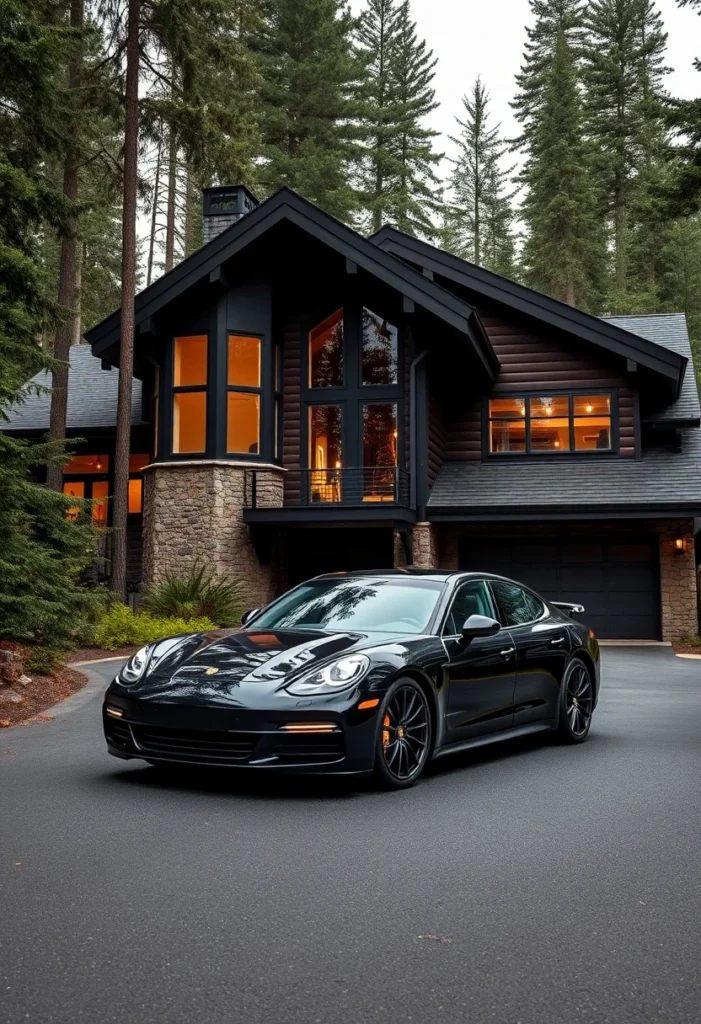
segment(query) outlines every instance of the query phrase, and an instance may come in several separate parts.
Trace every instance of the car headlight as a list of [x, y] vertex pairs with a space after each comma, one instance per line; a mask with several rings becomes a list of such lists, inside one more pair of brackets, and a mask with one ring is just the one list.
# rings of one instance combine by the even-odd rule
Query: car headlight
[[121, 683], [125, 685], [134, 685], [143, 675], [149, 662], [152, 647], [150, 645], [141, 648], [135, 653], [123, 667], [118, 674], [118, 678]]
[[340, 691], [358, 682], [367, 672], [370, 666], [370, 659], [365, 654], [354, 654], [339, 660], [293, 682], [286, 688], [289, 693], [299, 695]]

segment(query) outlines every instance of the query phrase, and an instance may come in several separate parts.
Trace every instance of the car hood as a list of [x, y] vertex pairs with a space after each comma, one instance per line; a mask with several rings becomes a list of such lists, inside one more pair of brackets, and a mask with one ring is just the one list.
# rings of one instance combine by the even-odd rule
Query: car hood
[[277, 630], [243, 629], [185, 636], [156, 645], [147, 671], [137, 684], [125, 688], [125, 692], [144, 700], [203, 704], [244, 705], [280, 690], [295, 678], [348, 653], [401, 643], [403, 638], [394, 634], [350, 632], [328, 632], [288, 629]]

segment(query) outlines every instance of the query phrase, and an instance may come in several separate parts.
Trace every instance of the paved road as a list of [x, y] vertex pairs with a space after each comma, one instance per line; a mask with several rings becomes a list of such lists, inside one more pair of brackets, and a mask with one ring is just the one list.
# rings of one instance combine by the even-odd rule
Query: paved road
[[160, 1024], [364, 1024], [375, 1020], [523, 1024], [629, 1024], [701, 1021], [700, 791], [701, 662], [677, 659], [666, 649], [605, 650], [605, 688], [589, 743], [574, 749], [535, 740], [444, 760], [415, 790], [397, 794], [354, 792], [324, 783], [242, 784], [205, 775], [163, 784], [152, 769], [107, 758], [99, 733], [99, 694], [50, 722], [0, 733], [0, 1022]]

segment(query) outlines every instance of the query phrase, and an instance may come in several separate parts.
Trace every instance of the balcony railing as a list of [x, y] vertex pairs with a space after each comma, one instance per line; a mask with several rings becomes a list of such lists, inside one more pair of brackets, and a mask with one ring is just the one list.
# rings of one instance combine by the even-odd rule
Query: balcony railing
[[[284, 505], [324, 507], [346, 506], [375, 507], [382, 505], [410, 506], [410, 478], [406, 471], [395, 466], [376, 467], [292, 470], [285, 474]], [[260, 507], [254, 473], [247, 496], [249, 507]]]

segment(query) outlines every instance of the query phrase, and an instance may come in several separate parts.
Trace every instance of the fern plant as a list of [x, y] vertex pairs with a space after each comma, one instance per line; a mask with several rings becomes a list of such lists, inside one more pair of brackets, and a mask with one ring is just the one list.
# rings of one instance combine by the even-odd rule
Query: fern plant
[[188, 621], [195, 618], [206, 618], [220, 626], [232, 626], [238, 623], [243, 609], [239, 592], [235, 583], [212, 576], [205, 565], [194, 565], [187, 574], [170, 576], [150, 587], [141, 604], [141, 608], [155, 616], [164, 617], [175, 616]]

